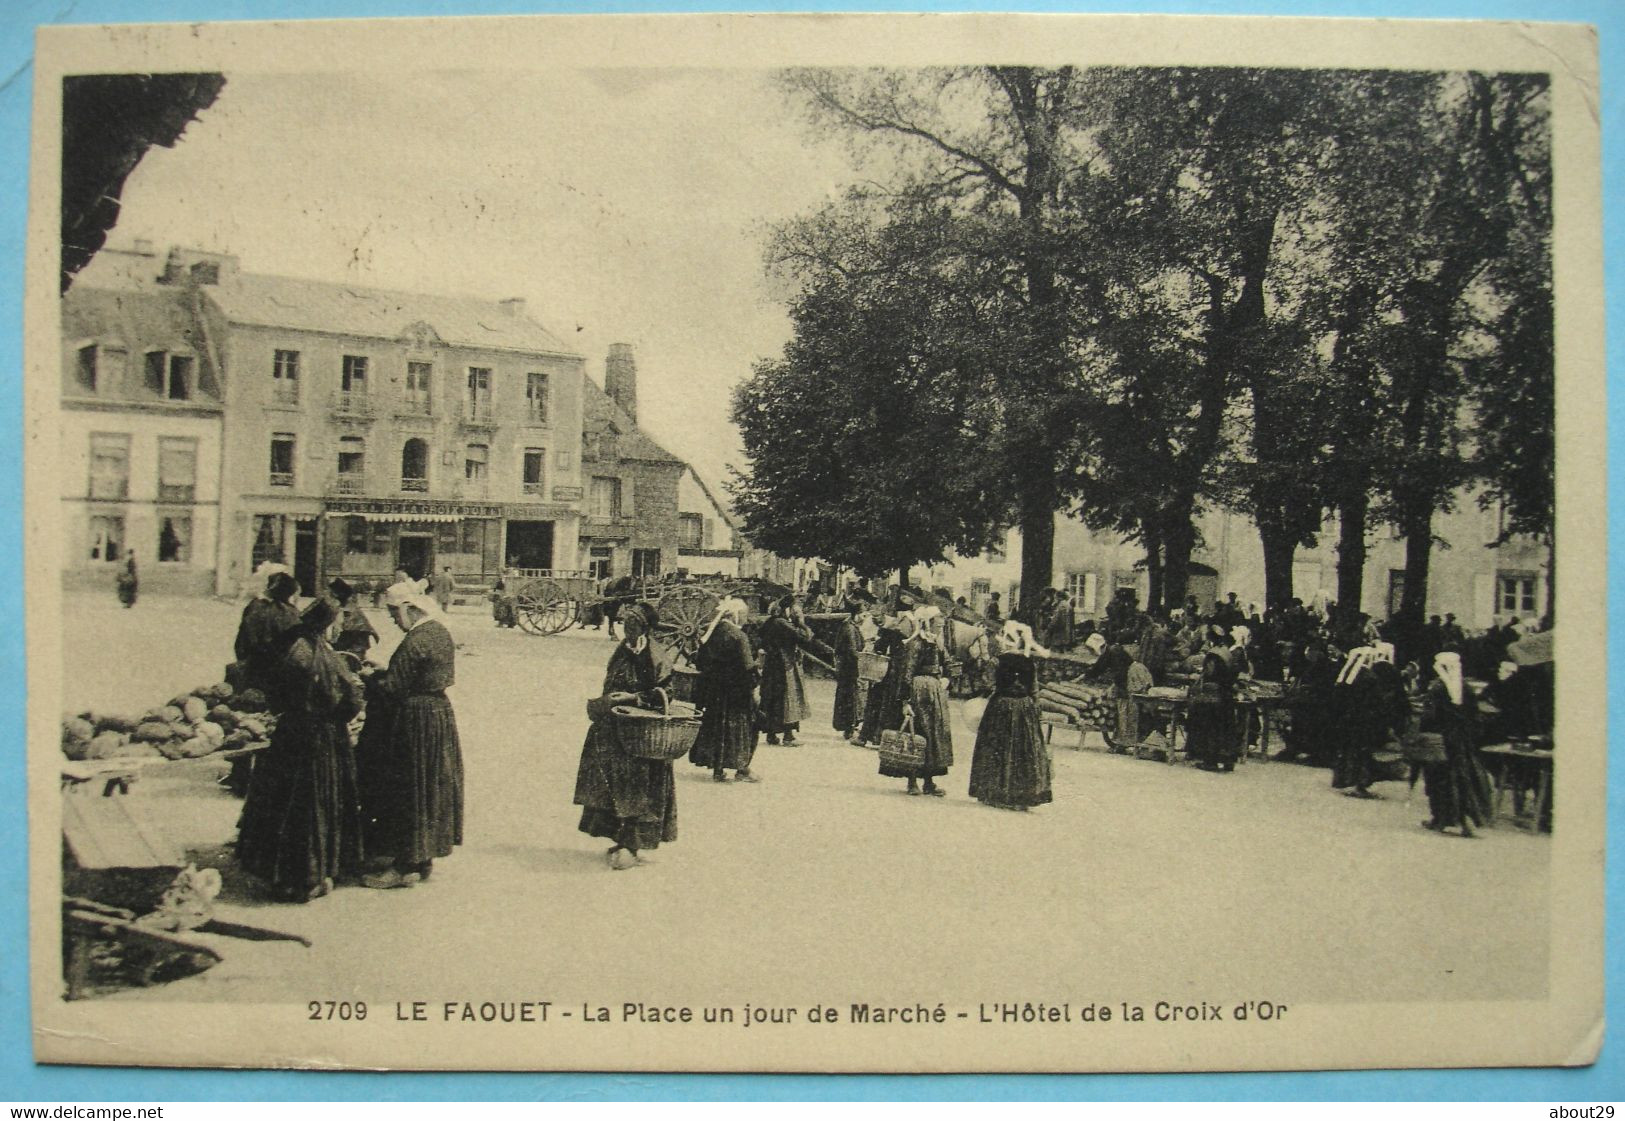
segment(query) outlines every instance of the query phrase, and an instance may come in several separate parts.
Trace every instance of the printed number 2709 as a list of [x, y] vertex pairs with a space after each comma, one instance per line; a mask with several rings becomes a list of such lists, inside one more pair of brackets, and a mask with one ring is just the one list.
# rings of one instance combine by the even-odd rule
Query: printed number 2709
[[313, 1001], [308, 1002], [309, 1020], [318, 1021], [326, 1020], [355, 1021], [365, 1020], [367, 1016], [367, 1006], [365, 1002], [337, 1001]]

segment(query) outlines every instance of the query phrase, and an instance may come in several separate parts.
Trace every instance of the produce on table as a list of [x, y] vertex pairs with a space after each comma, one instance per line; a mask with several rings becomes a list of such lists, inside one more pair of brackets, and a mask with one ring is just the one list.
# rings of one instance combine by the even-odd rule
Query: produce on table
[[196, 759], [219, 751], [264, 746], [276, 726], [276, 715], [266, 711], [266, 697], [255, 688], [237, 692], [228, 683], [206, 685], [138, 715], [102, 714], [86, 711], [64, 717], [62, 725], [62, 750], [65, 757], [74, 760], [141, 758]]
[[1102, 727], [1110, 725], [1115, 718], [1109, 687], [1078, 681], [1068, 682], [1042, 682], [1037, 699], [1040, 710], [1045, 713], [1063, 717], [1070, 723], [1082, 726]]

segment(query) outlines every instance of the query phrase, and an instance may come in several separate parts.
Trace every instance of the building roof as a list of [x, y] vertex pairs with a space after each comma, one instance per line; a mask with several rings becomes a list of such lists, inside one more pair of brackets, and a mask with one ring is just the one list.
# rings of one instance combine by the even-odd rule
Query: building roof
[[289, 328], [394, 340], [418, 324], [426, 324], [445, 344], [579, 357], [558, 338], [521, 310], [511, 310], [493, 300], [384, 290], [353, 285], [249, 273], [243, 273], [202, 289], [232, 324]]
[[695, 468], [689, 463], [688, 471], [704, 496], [710, 503], [730, 529], [738, 529], [732, 510], [719, 500], [713, 490]]
[[[75, 285], [62, 297], [61, 328], [63, 341], [70, 344], [93, 342], [104, 347], [121, 343], [128, 352], [127, 368], [120, 377], [116, 372], [106, 384], [98, 384], [97, 398], [139, 403], [169, 401], [162, 393], [147, 384], [142, 358], [146, 352], [185, 350], [195, 356], [197, 373], [191, 404], [219, 405], [219, 384], [206, 337], [187, 292], [182, 289], [104, 289]], [[86, 396], [78, 383], [73, 362], [63, 363], [61, 390], [65, 396]]]
[[618, 435], [615, 442], [617, 458], [647, 462], [686, 465], [685, 461], [671, 454], [642, 432], [626, 412], [591, 378], [583, 375], [583, 433], [597, 433], [612, 425]]

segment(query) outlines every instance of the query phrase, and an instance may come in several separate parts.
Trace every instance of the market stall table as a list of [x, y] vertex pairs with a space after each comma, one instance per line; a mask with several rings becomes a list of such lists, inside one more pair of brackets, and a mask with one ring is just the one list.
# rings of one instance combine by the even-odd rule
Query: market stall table
[[1480, 757], [1494, 774], [1494, 791], [1491, 817], [1499, 819], [1508, 789], [1513, 791], [1515, 817], [1521, 806], [1523, 793], [1532, 786], [1536, 792], [1532, 823], [1534, 828], [1546, 831], [1551, 829], [1549, 816], [1555, 753], [1550, 749], [1539, 749], [1508, 743], [1483, 746], [1479, 750]]

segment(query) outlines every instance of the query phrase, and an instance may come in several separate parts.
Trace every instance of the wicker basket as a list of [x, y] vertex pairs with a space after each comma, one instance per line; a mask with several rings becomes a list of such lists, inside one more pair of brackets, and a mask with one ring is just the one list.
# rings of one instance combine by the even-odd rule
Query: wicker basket
[[858, 657], [858, 677], [860, 681], [879, 682], [885, 677], [891, 661], [887, 656], [868, 652], [859, 652]]
[[904, 719], [901, 729], [882, 731], [878, 751], [882, 765], [895, 770], [918, 770], [924, 768], [927, 743], [926, 737], [915, 733], [912, 713]]
[[700, 724], [691, 707], [680, 702], [674, 707], [665, 690], [657, 690], [663, 701], [662, 711], [655, 711], [624, 705], [613, 706], [607, 719], [611, 720], [617, 741], [625, 752], [637, 757], [658, 761], [674, 761], [686, 755], [696, 739]]

